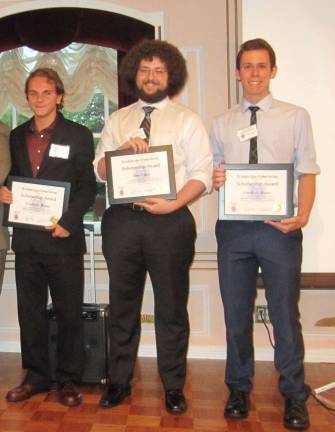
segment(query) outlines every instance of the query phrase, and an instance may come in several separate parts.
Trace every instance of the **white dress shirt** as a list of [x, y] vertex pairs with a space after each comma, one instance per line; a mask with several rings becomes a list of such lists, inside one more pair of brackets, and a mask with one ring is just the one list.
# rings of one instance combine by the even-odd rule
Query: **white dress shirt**
[[151, 114], [150, 146], [172, 145], [175, 170], [177, 192], [191, 179], [199, 180], [204, 184], [207, 192], [211, 192], [212, 182], [212, 171], [213, 161], [211, 148], [207, 132], [199, 116], [188, 108], [167, 98], [163, 100], [154, 104], [149, 104], [140, 100], [133, 104], [112, 113], [106, 122], [101, 135], [101, 141], [97, 148], [94, 164], [97, 177], [101, 181], [97, 172], [98, 161], [103, 157], [105, 152], [117, 149], [128, 140], [139, 127], [144, 117], [143, 106], [152, 106], [156, 108]]

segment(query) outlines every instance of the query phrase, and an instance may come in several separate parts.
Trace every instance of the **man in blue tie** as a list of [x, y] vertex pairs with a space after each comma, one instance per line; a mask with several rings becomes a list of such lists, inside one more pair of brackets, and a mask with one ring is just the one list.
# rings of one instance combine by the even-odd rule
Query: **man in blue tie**
[[299, 289], [302, 255], [302, 228], [307, 224], [314, 201], [315, 189], [315, 176], [320, 172], [316, 162], [312, 132], [309, 115], [303, 108], [274, 99], [270, 92], [270, 80], [276, 76], [277, 69], [274, 49], [263, 39], [253, 39], [242, 44], [236, 60], [236, 77], [242, 83], [243, 95], [242, 102], [214, 120], [211, 133], [216, 168], [213, 175], [213, 183], [216, 190], [225, 184], [226, 174], [220, 163], [293, 163], [298, 186], [297, 212], [295, 216], [276, 221], [248, 221], [218, 220], [216, 226], [220, 288], [224, 307], [227, 341], [226, 383], [231, 392], [225, 408], [226, 418], [238, 419], [247, 417], [249, 408], [249, 394], [252, 388], [252, 377], [254, 373], [253, 326], [253, 314], [258, 271], [261, 267], [269, 311], [269, 316], [273, 326], [275, 343], [275, 365], [279, 372], [279, 388], [285, 400], [284, 426], [291, 429], [305, 429], [310, 425], [305, 402], [311, 390], [304, 382], [304, 348], [298, 309]]

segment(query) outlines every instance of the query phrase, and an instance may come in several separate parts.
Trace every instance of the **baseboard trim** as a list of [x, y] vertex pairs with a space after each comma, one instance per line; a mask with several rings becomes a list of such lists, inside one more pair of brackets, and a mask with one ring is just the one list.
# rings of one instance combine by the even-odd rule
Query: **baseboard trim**
[[[188, 353], [188, 358], [201, 359], [215, 359], [222, 360], [226, 359], [226, 347], [201, 346], [203, 347], [190, 347]], [[305, 354], [305, 361], [313, 363], [335, 363], [335, 347], [334, 349], [308, 350]], [[274, 357], [274, 352], [272, 348], [255, 348], [255, 361], [273, 361]], [[148, 357], [156, 357], [156, 349], [155, 345], [140, 345], [139, 352], [139, 356]]]
[[[188, 358], [199, 359], [207, 359], [226, 360], [226, 347], [204, 346], [201, 347], [190, 347], [188, 354]], [[311, 350], [306, 351], [305, 356], [305, 362], [316, 363], [335, 363], [335, 348], [333, 349]], [[272, 348], [256, 349], [255, 352], [255, 361], [273, 361], [274, 353]], [[18, 342], [0, 341], [0, 352], [20, 352], [20, 343]], [[144, 357], [156, 357], [156, 346], [147, 344], [146, 345], [142, 344], [139, 349], [139, 356]]]
[[0, 341], [0, 352], [21, 352], [21, 349], [20, 342], [14, 341]]

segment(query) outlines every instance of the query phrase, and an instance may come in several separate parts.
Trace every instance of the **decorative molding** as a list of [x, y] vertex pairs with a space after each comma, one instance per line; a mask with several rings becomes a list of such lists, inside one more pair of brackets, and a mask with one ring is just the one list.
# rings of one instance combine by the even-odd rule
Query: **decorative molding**
[[2, 286], [2, 292], [7, 291], [16, 291], [16, 284], [14, 283], [3, 283]]
[[210, 316], [209, 293], [209, 289], [208, 285], [192, 285], [190, 289], [190, 298], [194, 292], [201, 292], [202, 296], [202, 312], [203, 328], [200, 330], [193, 330], [191, 325], [190, 331], [190, 335], [203, 336], [210, 336]]
[[0, 352], [15, 352], [20, 353], [21, 351], [20, 341], [0, 341]]
[[[191, 324], [190, 335], [193, 336], [203, 336], [205, 337], [210, 336], [210, 316], [209, 293], [209, 289], [208, 285], [194, 284], [190, 286], [189, 305], [191, 300], [193, 293], [202, 293], [202, 300], [201, 304], [202, 308], [201, 312], [202, 328], [196, 330], [192, 329], [192, 325]], [[149, 323], [151, 326], [146, 328], [144, 324], [149, 324], [147, 323], [142, 323], [142, 328], [141, 333], [146, 336], [151, 336], [155, 335], [154, 323]], [[154, 301], [154, 296], [152, 287], [150, 283], [145, 286], [145, 293], [151, 293], [152, 303], [152, 308]], [[153, 309], [150, 311], [142, 312], [142, 316], [147, 315], [154, 316], [154, 311]]]
[[[16, 291], [16, 284], [14, 283], [6, 283], [4, 282], [2, 286], [2, 292], [7, 291]], [[96, 291], [108, 291], [109, 287], [109, 286], [108, 282], [104, 283], [100, 283], [95, 285], [96, 287]], [[85, 292], [86, 292], [91, 289], [90, 281], [88, 279], [85, 283]], [[0, 327], [0, 331], [1, 333], [1, 329]], [[89, 269], [88, 266], [87, 269]], [[84, 300], [87, 301], [87, 299]]]
[[[306, 290], [319, 290], [317, 289], [326, 290], [331, 290], [335, 289], [335, 273], [301, 273], [301, 281], [300, 285], [301, 289]], [[264, 288], [263, 279], [259, 274], [257, 284], [258, 288]]]
[[15, 334], [19, 335], [19, 327], [18, 325], [16, 326], [1, 326], [0, 329], [0, 334]]
[[[195, 79], [195, 83], [197, 87], [198, 100], [197, 101], [197, 107], [190, 107], [198, 112], [201, 118], [204, 118], [205, 108], [205, 97], [204, 90], [205, 92], [204, 79], [204, 62], [203, 47], [199, 46], [200, 47], [182, 47], [180, 50], [184, 56], [187, 62], [189, 56], [194, 55], [196, 59], [196, 68], [192, 75]], [[190, 82], [188, 81], [181, 95], [180, 100], [183, 104], [189, 106], [189, 92]]]
[[227, 74], [228, 105], [229, 109], [239, 101], [239, 85], [235, 77], [235, 60], [241, 40], [242, 34], [241, 24], [242, 18], [242, 9], [241, 0], [226, 0], [226, 31], [227, 45], [226, 52]]
[[[335, 290], [335, 272], [305, 272], [301, 274], [301, 282], [300, 287], [304, 290]], [[217, 261], [217, 256], [216, 251], [196, 252], [191, 270], [218, 270]], [[107, 271], [107, 268], [102, 252], [95, 252], [95, 271]], [[6, 271], [14, 270], [14, 254], [11, 250], [7, 255], [6, 266]], [[90, 269], [89, 255], [86, 253], [84, 260], [85, 260], [84, 265], [86, 271]], [[4, 283], [3, 288], [5, 290], [10, 290], [15, 289], [15, 285], [12, 283], [8, 284]], [[265, 287], [260, 273], [257, 283], [258, 288], [262, 289]], [[96, 289], [106, 289], [101, 286]]]
[[[179, 97], [179, 101], [193, 110], [198, 113], [201, 118], [204, 119], [205, 111], [205, 94], [204, 71], [204, 51], [202, 46], [195, 46], [193, 47], [182, 47], [180, 49], [188, 64], [189, 78], [182, 92]], [[207, 195], [193, 205], [196, 213], [198, 213], [196, 217], [198, 235], [206, 233], [207, 225], [207, 212], [208, 210]], [[192, 87], [195, 87], [197, 98], [193, 105], [190, 101], [190, 95], [193, 94]], [[194, 55], [195, 60], [193, 65], [191, 59]], [[190, 63], [194, 66], [190, 72]], [[200, 209], [197, 212], [196, 208]]]
[[[19, 352], [21, 351], [20, 340], [20, 330], [18, 325], [16, 326], [4, 326], [0, 327], [0, 352]], [[15, 340], [1, 340], [2, 337], [6, 338], [10, 337], [11, 338], [15, 337]]]

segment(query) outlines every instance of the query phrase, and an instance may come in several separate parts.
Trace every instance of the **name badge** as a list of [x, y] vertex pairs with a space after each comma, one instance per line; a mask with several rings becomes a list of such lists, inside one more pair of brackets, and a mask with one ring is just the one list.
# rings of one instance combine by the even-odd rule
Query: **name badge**
[[237, 135], [241, 143], [242, 142], [258, 136], [258, 133], [256, 123], [245, 128], [238, 131], [237, 130]]
[[140, 128], [135, 130], [127, 136], [127, 138], [128, 140], [132, 138], [138, 138], [145, 139], [146, 137], [145, 133], [143, 129], [144, 128]]
[[50, 147], [49, 156], [52, 157], [66, 159], [68, 159], [69, 155], [70, 147], [69, 145], [61, 145], [53, 143], [52, 143]]

